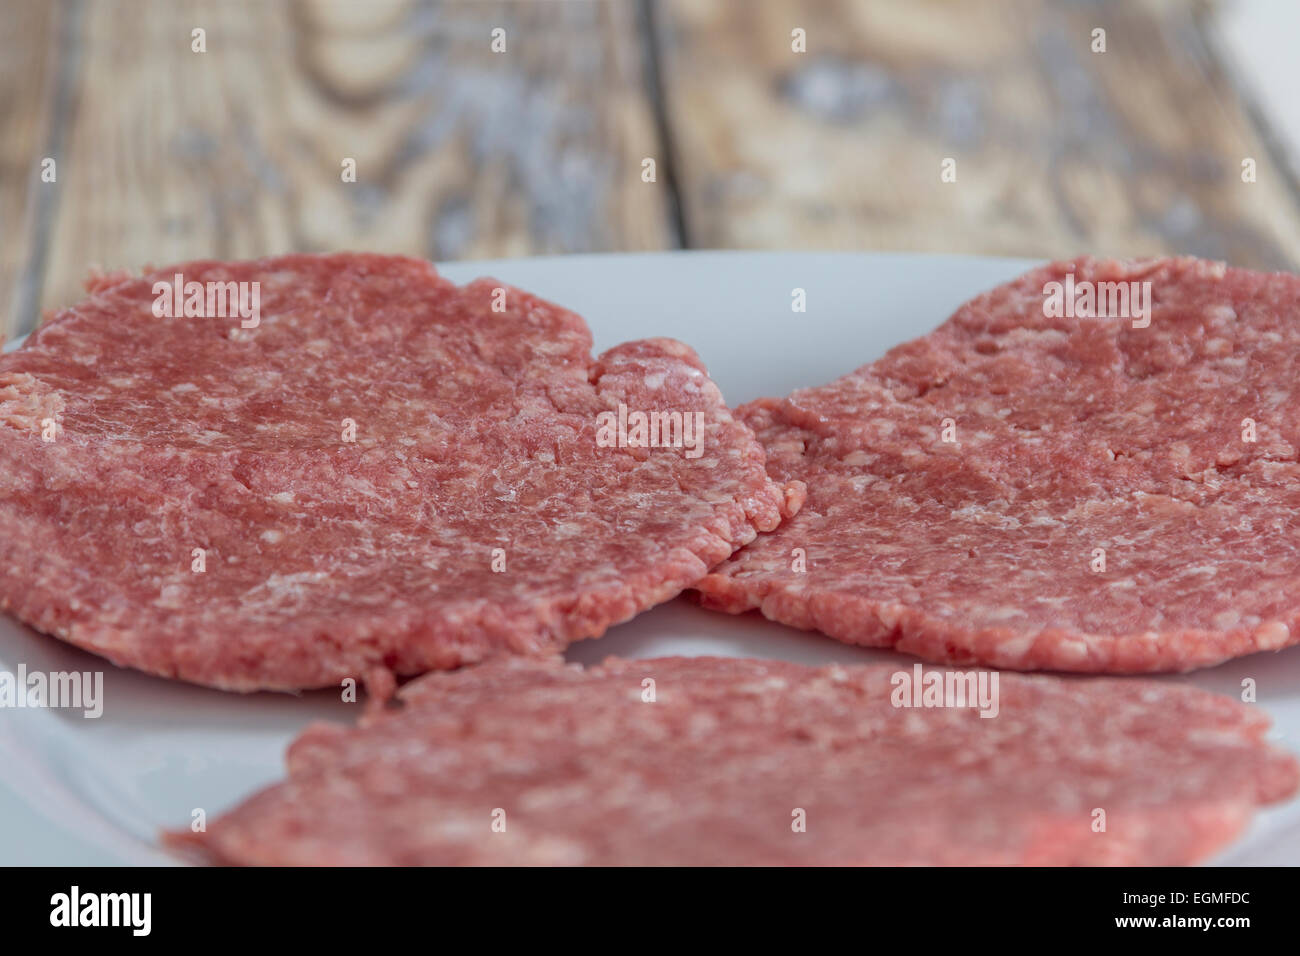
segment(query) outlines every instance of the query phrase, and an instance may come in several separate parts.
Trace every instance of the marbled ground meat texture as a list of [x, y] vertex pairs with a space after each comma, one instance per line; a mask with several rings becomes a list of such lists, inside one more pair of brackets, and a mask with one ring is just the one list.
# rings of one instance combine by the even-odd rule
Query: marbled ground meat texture
[[810, 668], [787, 663], [730, 658], [634, 660], [611, 660], [586, 671], [563, 662], [516, 659], [422, 677], [399, 691], [401, 709], [373, 715], [356, 729], [314, 724], [289, 749], [287, 780], [259, 793], [197, 833], [185, 831], [170, 838], [219, 862], [262, 865], [540, 864], [1182, 864], [1205, 858], [1241, 832], [1258, 805], [1283, 799], [1297, 788], [1297, 762], [1263, 740], [1269, 720], [1255, 708], [1182, 684], [1129, 679], [1000, 674], [995, 717], [971, 708], [895, 707], [897, 665]]
[[[236, 262], [196, 261], [136, 277], [112, 274], [91, 283], [88, 298], [56, 314], [19, 350], [0, 358], [0, 608], [30, 625], [128, 667], [232, 690], [311, 688], [357, 677], [391, 687], [391, 677], [462, 665], [498, 654], [549, 653], [671, 597], [779, 518], [785, 497], [764, 472], [764, 454], [748, 427], [734, 419], [693, 351], [674, 341], [655, 339], [621, 345], [592, 360], [590, 333], [580, 316], [489, 279], [457, 288], [427, 263], [400, 257], [344, 254]], [[703, 455], [692, 459], [683, 448], [597, 447], [598, 414], [622, 403], [632, 410], [704, 413]], [[260, 282], [260, 325], [244, 329], [239, 318], [156, 318], [153, 285], [180, 273], [186, 282]], [[57, 421], [56, 440], [43, 441], [42, 424]], [[355, 441], [345, 441], [345, 418], [355, 422]]]
[[[751, 403], [738, 411], [765, 443], [774, 478], [807, 482], [808, 498], [797, 518], [734, 555], [699, 585], [706, 606], [735, 613], [755, 608], [771, 619], [862, 645], [892, 647], [933, 661], [1083, 672], [1183, 671], [1295, 643], [1300, 632], [1300, 277], [1244, 271], [1193, 258], [1124, 262], [1083, 259], [1044, 266], [965, 304], [943, 326], [828, 385]], [[1130, 318], [1048, 318], [1043, 290], [1071, 272], [1077, 282], [1149, 282], [1153, 304], [1149, 328], [1136, 328]], [[956, 442], [943, 442], [945, 419], [954, 427]]]

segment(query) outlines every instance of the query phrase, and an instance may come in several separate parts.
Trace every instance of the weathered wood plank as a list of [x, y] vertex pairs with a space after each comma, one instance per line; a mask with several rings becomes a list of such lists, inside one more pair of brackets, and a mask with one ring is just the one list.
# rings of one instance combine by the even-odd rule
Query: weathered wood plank
[[[44, 293], [47, 306], [72, 300], [88, 265], [130, 268], [199, 256], [242, 257], [299, 249], [360, 248], [428, 256], [436, 259], [670, 247], [676, 244], [663, 187], [640, 182], [640, 160], [660, 150], [637, 29], [640, 7], [631, 0], [565, 2], [330, 2], [326, 0], [215, 3], [124, 0], [88, 5], [83, 37], [86, 44]], [[191, 52], [191, 30], [206, 29], [206, 53]], [[492, 52], [490, 30], [505, 28], [506, 52]], [[356, 161], [356, 183], [342, 182], [343, 159]]]
[[[957, 4], [926, 0], [766, 0], [663, 0], [658, 10], [660, 57], [686, 229], [693, 245], [712, 247], [807, 247], [895, 249], [1063, 256], [1089, 252], [1119, 256], [1187, 252], [1260, 268], [1294, 267], [1300, 260], [1300, 233], [1295, 200], [1204, 41], [1195, 4], [1147, 0], [1082, 4], [1050, 0], [1012, 0], [996, 4]], [[1240, 164], [1247, 156], [1257, 162], [1257, 183], [1242, 183]], [[1106, 53], [1091, 52], [1092, 29], [1106, 29]], [[956, 159], [956, 182], [941, 183], [941, 161]], [[792, 52], [791, 30], [806, 30], [807, 53]]]
[[6, 4], [0, 36], [0, 311], [0, 338], [6, 339], [29, 331], [37, 318], [37, 283], [45, 241], [42, 226], [52, 208], [56, 185], [40, 183], [41, 160], [56, 146], [51, 125], [58, 88], [58, 55], [61, 7], [40, 0], [13, 0]]

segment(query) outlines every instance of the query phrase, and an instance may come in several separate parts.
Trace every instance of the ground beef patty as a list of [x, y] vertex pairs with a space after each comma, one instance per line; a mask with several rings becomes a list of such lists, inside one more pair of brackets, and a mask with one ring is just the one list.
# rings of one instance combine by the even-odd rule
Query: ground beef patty
[[[1186, 671], [1259, 650], [1275, 650], [1300, 640], [1300, 382], [1294, 373], [1300, 349], [1300, 277], [1242, 271], [1191, 258], [1124, 263], [1085, 259], [1042, 267], [967, 303], [943, 327], [828, 385], [751, 403], [738, 412], [765, 442], [773, 477], [806, 481], [809, 495], [799, 517], [730, 558], [699, 585], [705, 605], [736, 613], [755, 607], [772, 619], [862, 645], [892, 647], [935, 661], [1088, 672]], [[1045, 312], [1046, 290], [1070, 274], [1076, 283], [1151, 283], [1149, 326], [1140, 318], [1051, 318]]]
[[1297, 787], [1297, 761], [1264, 742], [1268, 719], [1257, 709], [1183, 684], [998, 674], [995, 717], [973, 708], [897, 708], [895, 697], [913, 700], [893, 665], [811, 668], [781, 662], [715, 658], [638, 660], [612, 660], [586, 671], [557, 662], [515, 660], [420, 678], [398, 693], [404, 708], [370, 718], [359, 730], [315, 724], [288, 751], [289, 777], [211, 823], [206, 833], [176, 833], [174, 843], [200, 846], [219, 862], [248, 864], [1180, 864], [1202, 859], [1245, 827], [1257, 805], [1282, 799]]
[[[391, 675], [452, 667], [498, 654], [552, 652], [675, 595], [757, 533], [777, 525], [785, 499], [764, 473], [764, 454], [748, 428], [733, 419], [695, 353], [675, 341], [649, 340], [620, 345], [592, 361], [590, 334], [580, 316], [488, 279], [457, 288], [422, 260], [345, 253], [234, 263], [196, 261], [137, 278], [111, 275], [92, 283], [90, 297], [50, 319], [23, 348], [0, 359], [0, 607], [29, 624], [129, 667], [232, 690], [308, 688], [366, 676], [388, 685]], [[246, 328], [240, 318], [158, 318], [154, 286], [180, 274], [188, 282], [260, 282], [260, 323]], [[621, 407], [636, 412], [702, 414], [701, 454], [686, 447], [618, 447], [618, 428], [599, 430]]]

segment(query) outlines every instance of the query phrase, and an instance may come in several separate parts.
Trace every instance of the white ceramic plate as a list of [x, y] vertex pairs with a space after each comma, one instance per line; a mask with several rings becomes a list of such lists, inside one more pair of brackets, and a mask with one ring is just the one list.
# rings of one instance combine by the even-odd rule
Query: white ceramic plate
[[[24, 663], [29, 671], [104, 671], [104, 715], [95, 721], [68, 710], [0, 710], [0, 864], [172, 863], [155, 839], [160, 828], [187, 826], [192, 808], [203, 807], [210, 816], [281, 776], [283, 749], [303, 726], [316, 719], [354, 720], [357, 707], [339, 702], [336, 693], [231, 695], [115, 669], [99, 659], [0, 617], [0, 665], [11, 670]], [[829, 380], [938, 325], [965, 299], [1028, 268], [1026, 261], [919, 255], [735, 253], [730, 252], [568, 257], [450, 265], [443, 271], [458, 282], [489, 274], [572, 308], [587, 317], [599, 351], [626, 339], [672, 336], [694, 345], [732, 404]], [[748, 616], [738, 618], [707, 612], [679, 600], [646, 613], [597, 640], [572, 646], [569, 658], [591, 664], [610, 654], [631, 657], [710, 654], [769, 657], [811, 663], [912, 660], [889, 652], [855, 648]], [[1275, 654], [1257, 655], [1177, 679], [1221, 693], [1238, 695], [1242, 677], [1256, 678], [1260, 705], [1273, 715], [1282, 745], [1300, 751], [1300, 646]], [[1250, 832], [1215, 862], [1246, 864], [1293, 864], [1300, 860], [1300, 800], [1261, 814]], [[792, 289], [806, 290], [807, 313], [791, 312]]]

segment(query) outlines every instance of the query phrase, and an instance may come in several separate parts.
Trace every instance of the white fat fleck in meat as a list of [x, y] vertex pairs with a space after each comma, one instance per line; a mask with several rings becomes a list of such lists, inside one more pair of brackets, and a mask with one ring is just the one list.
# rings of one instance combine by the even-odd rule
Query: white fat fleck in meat
[[162, 586], [159, 596], [154, 602], [155, 606], [174, 608], [180, 608], [185, 602], [185, 590], [180, 584], [170, 584]]
[[532, 346], [535, 351], [548, 355], [561, 355], [571, 350], [571, 346], [566, 341], [555, 341], [551, 342], [542, 342], [536, 343]]
[[553, 413], [551, 406], [544, 401], [536, 400], [522, 405], [511, 420], [518, 422], [547, 417]]
[[1063, 524], [1062, 520], [1046, 513], [1040, 513], [1032, 517], [1026, 524], [1029, 527], [1045, 527], [1058, 526]]
[[720, 725], [717, 718], [705, 711], [697, 710], [688, 718], [687, 732], [690, 737], [697, 738], [707, 738], [718, 732]]
[[1082, 661], [1088, 658], [1088, 644], [1085, 640], [1074, 638], [1061, 639], [1057, 642], [1056, 650], [1061, 659], [1067, 663], [1073, 661]]
[[1212, 623], [1215, 628], [1221, 630], [1227, 630], [1235, 627], [1241, 622], [1241, 616], [1236, 610], [1227, 610], [1214, 615]]
[[290, 574], [272, 574], [262, 583], [251, 590], [246, 597], [252, 598], [264, 593], [280, 601], [298, 602], [308, 599], [318, 591], [315, 585], [330, 579], [329, 573], [321, 571], [304, 571]]
[[1012, 620], [1017, 618], [1023, 616], [1023, 609], [1017, 606], [1007, 605], [1003, 605], [992, 609], [985, 613], [988, 619], [994, 621], [1003, 621]]
[[1254, 636], [1259, 646], [1264, 649], [1277, 649], [1286, 645], [1290, 639], [1290, 629], [1288, 625], [1279, 621], [1271, 621], [1255, 629]]
[[998, 656], [1006, 660], [1016, 660], [1026, 655], [1036, 642], [1038, 635], [1027, 631], [1022, 633], [1008, 635], [1000, 640], [997, 649]]

